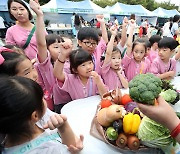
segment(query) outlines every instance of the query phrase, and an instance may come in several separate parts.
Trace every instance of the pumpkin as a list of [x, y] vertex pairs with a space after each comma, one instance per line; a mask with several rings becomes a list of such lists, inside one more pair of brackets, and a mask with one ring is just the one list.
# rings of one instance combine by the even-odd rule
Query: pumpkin
[[123, 106], [115, 104], [112, 105], [107, 108], [107, 113], [106, 111], [107, 116], [106, 114], [108, 121], [112, 122], [119, 119], [124, 117], [126, 111], [125, 110]]
[[100, 110], [97, 114], [97, 120], [99, 124], [105, 127], [106, 127], [110, 126], [111, 122], [107, 121], [106, 113], [107, 109], [108, 108], [104, 108]]
[[115, 104], [112, 105], [106, 108], [101, 109], [97, 114], [97, 120], [101, 125], [105, 127], [110, 126], [112, 122], [121, 118], [123, 118], [126, 112], [123, 106]]

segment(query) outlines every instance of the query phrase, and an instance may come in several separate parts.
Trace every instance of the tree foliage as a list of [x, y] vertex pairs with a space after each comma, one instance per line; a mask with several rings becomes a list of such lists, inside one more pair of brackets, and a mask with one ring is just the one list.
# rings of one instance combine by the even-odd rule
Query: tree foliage
[[[107, 6], [111, 6], [113, 5], [117, 2], [122, 2], [120, 3], [128, 4], [132, 5], [139, 4], [143, 6], [147, 9], [151, 11], [155, 10], [156, 8], [161, 7], [165, 9], [177, 9], [177, 11], [179, 6], [175, 6], [175, 4], [172, 4], [171, 5], [170, 0], [167, 2], [158, 3], [154, 0], [93, 0], [94, 3], [104, 8]], [[43, 5], [49, 2], [51, 0], [39, 0], [40, 5]], [[69, 0], [72, 1], [83, 1], [81, 0]], [[24, 1], [29, 2], [29, 0], [26, 0]]]

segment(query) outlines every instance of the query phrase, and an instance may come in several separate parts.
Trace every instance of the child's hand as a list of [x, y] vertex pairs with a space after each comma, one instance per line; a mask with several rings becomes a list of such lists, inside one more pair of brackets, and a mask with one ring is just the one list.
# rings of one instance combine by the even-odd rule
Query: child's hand
[[58, 128], [62, 126], [67, 120], [66, 116], [59, 114], [55, 114], [51, 116], [50, 115], [50, 120], [46, 123], [48, 124], [45, 124], [43, 128], [46, 129], [48, 128], [52, 130], [56, 128]]
[[110, 29], [111, 34], [114, 36], [118, 35], [117, 34], [117, 27], [116, 26], [112, 26]]
[[169, 71], [169, 75], [170, 77], [174, 77], [175, 75], [175, 71]]
[[96, 15], [97, 22], [98, 21], [101, 23], [105, 22], [104, 21], [104, 15]]
[[117, 71], [118, 76], [119, 75], [122, 74], [123, 68], [121, 66]]
[[97, 72], [93, 71], [91, 72], [91, 76], [96, 83], [99, 82], [100, 78], [99, 74]]
[[82, 135], [80, 135], [80, 138], [76, 138], [76, 146], [70, 145], [68, 148], [69, 151], [73, 154], [79, 153], [83, 148], [83, 144], [84, 136]]
[[38, 1], [39, 0], [30, 0], [29, 3], [31, 9], [38, 15], [43, 15], [43, 13], [40, 7], [40, 5]]
[[125, 16], [123, 20], [123, 25], [126, 26], [130, 23], [127, 22], [129, 21], [127, 17]]
[[60, 56], [62, 56], [66, 58], [68, 58], [70, 53], [72, 50], [72, 49], [68, 42], [64, 42], [60, 43]]

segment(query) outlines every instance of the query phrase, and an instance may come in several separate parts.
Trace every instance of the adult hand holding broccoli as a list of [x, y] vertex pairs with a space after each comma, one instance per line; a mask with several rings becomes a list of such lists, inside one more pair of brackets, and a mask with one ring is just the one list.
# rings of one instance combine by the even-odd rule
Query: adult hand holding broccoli
[[155, 104], [155, 100], [161, 92], [162, 88], [162, 83], [161, 79], [152, 74], [148, 73], [146, 74], [140, 74], [134, 77], [129, 83], [129, 93], [131, 98], [135, 101], [139, 103], [151, 105], [153, 105]]

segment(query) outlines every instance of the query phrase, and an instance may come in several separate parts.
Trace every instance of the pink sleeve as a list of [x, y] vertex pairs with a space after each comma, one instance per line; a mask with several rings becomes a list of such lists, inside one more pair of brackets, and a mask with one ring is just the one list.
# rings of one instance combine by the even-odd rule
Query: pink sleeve
[[124, 68], [124, 69], [128, 69], [127, 68], [131, 61], [133, 57], [134, 56], [129, 57], [129, 55], [128, 57], [126, 53], [122, 60], [122, 64]]
[[6, 44], [16, 45], [16, 43], [12, 36], [12, 31], [11, 33], [12, 29], [11, 27], [9, 28], [8, 29], [6, 33], [6, 37], [5, 40]]
[[110, 60], [109, 62], [105, 64], [103, 63], [102, 67], [101, 68], [101, 73], [104, 75], [109, 71], [111, 62]]
[[158, 67], [158, 63], [155, 61], [154, 60], [151, 64], [150, 72], [156, 75], [160, 74], [159, 73]]

